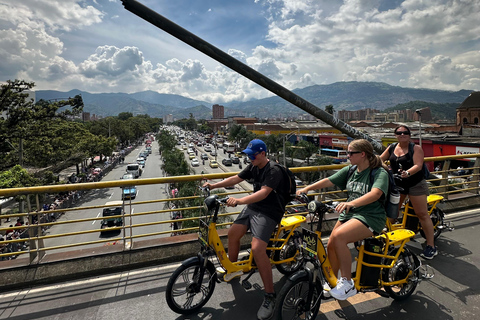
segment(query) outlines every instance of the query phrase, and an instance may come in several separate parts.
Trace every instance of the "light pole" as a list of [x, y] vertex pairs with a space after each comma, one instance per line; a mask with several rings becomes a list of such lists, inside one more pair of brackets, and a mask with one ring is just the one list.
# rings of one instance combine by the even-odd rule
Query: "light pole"
[[422, 131], [421, 122], [421, 109], [417, 109], [415, 112], [418, 114], [419, 124], [419, 144], [421, 148], [422, 146], [422, 142], [421, 129]]
[[298, 131], [293, 131], [284, 136], [283, 143], [283, 163], [286, 168], [286, 140], [288, 140], [291, 136], [297, 132]]

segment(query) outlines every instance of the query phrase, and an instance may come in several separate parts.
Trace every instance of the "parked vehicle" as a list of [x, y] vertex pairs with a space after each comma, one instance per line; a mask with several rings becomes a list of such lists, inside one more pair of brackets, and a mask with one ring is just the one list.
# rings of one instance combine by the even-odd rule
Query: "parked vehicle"
[[204, 160], [208, 160], [209, 159], [207, 154], [206, 153], [202, 153], [201, 155], [201, 159]]
[[240, 159], [237, 157], [235, 156], [231, 158], [233, 164], [238, 164], [240, 163]]

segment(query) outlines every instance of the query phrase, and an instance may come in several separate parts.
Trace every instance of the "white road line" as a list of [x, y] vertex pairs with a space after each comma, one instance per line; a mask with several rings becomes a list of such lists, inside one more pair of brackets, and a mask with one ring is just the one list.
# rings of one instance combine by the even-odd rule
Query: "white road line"
[[114, 193], [113, 191], [109, 198], [110, 199], [113, 197]]
[[[97, 218], [100, 216], [101, 212], [99, 212], [96, 217]], [[92, 225], [96, 223], [95, 222], [98, 220], [94, 220], [92, 223]]]

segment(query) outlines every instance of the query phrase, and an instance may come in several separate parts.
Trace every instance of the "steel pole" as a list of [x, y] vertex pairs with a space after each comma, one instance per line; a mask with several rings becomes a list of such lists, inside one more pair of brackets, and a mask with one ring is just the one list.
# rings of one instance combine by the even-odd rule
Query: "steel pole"
[[378, 142], [328, 113], [324, 111], [282, 86], [214, 46], [147, 7], [134, 0], [122, 0], [125, 9], [131, 12], [198, 50], [256, 83], [266, 89], [298, 107], [308, 113], [316, 117], [350, 137], [366, 139], [371, 142], [375, 150], [379, 153], [383, 152], [384, 148], [381, 143]]

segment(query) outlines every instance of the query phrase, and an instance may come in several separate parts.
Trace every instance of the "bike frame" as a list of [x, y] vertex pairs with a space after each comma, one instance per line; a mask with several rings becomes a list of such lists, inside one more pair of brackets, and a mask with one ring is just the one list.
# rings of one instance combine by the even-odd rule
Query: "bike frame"
[[[199, 240], [204, 248], [205, 248], [218, 258], [220, 264], [225, 269], [227, 274], [235, 273], [240, 271], [247, 272], [257, 267], [253, 264], [253, 256], [251, 253], [248, 259], [234, 262], [231, 262], [228, 257], [225, 249], [217, 231], [217, 226], [216, 222], [219, 208], [217, 205], [214, 215], [207, 224], [204, 220], [200, 220]], [[300, 227], [302, 223], [306, 221], [305, 216], [291, 216], [282, 219], [281, 223], [270, 240], [270, 242], [276, 246], [268, 246], [267, 250], [271, 251], [270, 258], [271, 264], [281, 264], [291, 262], [295, 260], [299, 252], [299, 250], [293, 257], [278, 261], [274, 261], [273, 258], [275, 251], [282, 250], [285, 245], [290, 239], [294, 233], [294, 230]], [[287, 237], [281, 239], [281, 236], [284, 232], [288, 231]]]
[[[388, 218], [386, 224], [388, 231], [392, 231], [400, 229], [405, 229], [407, 226], [407, 221], [410, 219], [418, 219], [412, 206], [409, 200], [405, 205], [402, 214], [402, 219], [400, 223], [392, 223]], [[443, 201], [444, 197], [439, 195], [433, 194], [435, 195], [429, 195], [427, 198], [428, 212], [429, 217], [436, 208], [437, 204]], [[417, 233], [421, 228], [420, 224], [417, 223], [416, 230], [412, 230]], [[440, 222], [438, 221], [434, 228], [438, 227]]]

